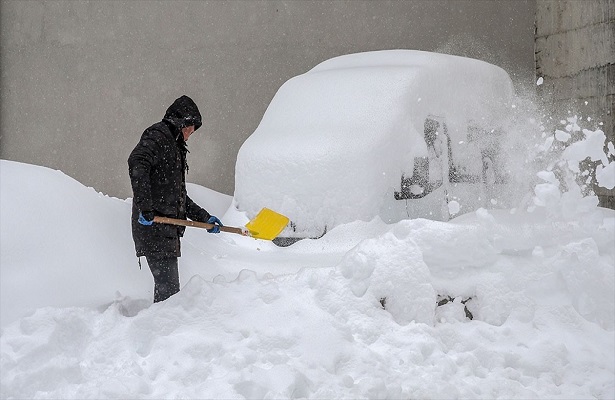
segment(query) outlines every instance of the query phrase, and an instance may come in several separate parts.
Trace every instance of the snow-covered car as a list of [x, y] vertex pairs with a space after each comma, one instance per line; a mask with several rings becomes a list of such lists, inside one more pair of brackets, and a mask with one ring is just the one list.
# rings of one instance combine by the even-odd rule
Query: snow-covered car
[[340, 56], [323, 62], [304, 74], [294, 77], [282, 85], [272, 100], [255, 132], [246, 140], [239, 151], [236, 166], [235, 207], [251, 218], [263, 207], [268, 207], [288, 216], [292, 221], [281, 237], [319, 237], [334, 226], [357, 220], [370, 220], [377, 216], [388, 222], [420, 217], [446, 221], [452, 214], [465, 212], [492, 204], [504, 204], [511, 194], [501, 190], [507, 180], [505, 169], [501, 161], [500, 144], [504, 133], [502, 122], [510, 111], [514, 93], [511, 80], [503, 69], [479, 60], [442, 54], [409, 50], [389, 50]]

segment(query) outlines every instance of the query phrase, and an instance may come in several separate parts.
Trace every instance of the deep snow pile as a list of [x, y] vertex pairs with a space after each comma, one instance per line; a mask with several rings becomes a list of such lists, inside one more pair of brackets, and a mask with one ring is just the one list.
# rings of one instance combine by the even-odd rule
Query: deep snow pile
[[[544, 132], [524, 165], [536, 181], [524, 201], [512, 210], [477, 210], [444, 223], [417, 218], [387, 225], [378, 218], [339, 225], [317, 241], [306, 239], [286, 248], [233, 234], [213, 235], [198, 229], [187, 229], [180, 266], [182, 291], [165, 302], [152, 305], [152, 279], [146, 264], [139, 270], [130, 235], [130, 202], [104, 196], [55, 170], [0, 160], [0, 397], [5, 398], [510, 398], [615, 399], [615, 212], [599, 208], [587, 184], [595, 181], [606, 188], [615, 185], [615, 152], [600, 130], [581, 129], [578, 117], [570, 117], [553, 133]], [[232, 198], [195, 185], [188, 186], [191, 197], [231, 226], [247, 222], [246, 214], [237, 212]]]
[[[29, 311], [46, 306], [69, 306], [73, 305], [96, 306], [112, 301], [118, 291], [126, 295], [138, 297], [147, 297], [151, 291], [151, 278], [139, 270], [130, 231], [130, 216], [131, 202], [108, 197], [84, 186], [61, 172], [36, 166], [2, 160], [0, 166], [0, 222], [1, 264], [0, 301], [1, 307], [0, 320], [2, 327]], [[196, 185], [189, 184], [189, 190], [197, 197], [205, 197], [210, 211], [216, 215], [223, 215], [231, 201], [229, 196], [217, 194], [213, 198], [210, 190]], [[185, 244], [187, 253], [191, 252], [190, 244]]]
[[[424, 133], [426, 118], [445, 118], [451, 147], [459, 169], [469, 168], [479, 174], [482, 167], [478, 139], [468, 140], [468, 120], [479, 121], [486, 129], [500, 129], [501, 122], [511, 111], [513, 88], [511, 80], [503, 69], [479, 60], [443, 54], [410, 50], [385, 50], [339, 56], [323, 62], [304, 74], [294, 77], [283, 84], [273, 98], [256, 130], [242, 145], [237, 158], [235, 183], [235, 199], [239, 209], [253, 217], [263, 207], [270, 207], [288, 216], [294, 222], [293, 231], [284, 233], [304, 237], [317, 237], [325, 231], [339, 224], [361, 220], [368, 221], [377, 216], [386, 221], [396, 222], [408, 216], [403, 201], [395, 200], [394, 191], [400, 189], [401, 175], [412, 176], [415, 157], [427, 157], [428, 151]], [[464, 201], [478, 203], [475, 189]], [[512, 196], [509, 192], [507, 196], [492, 196], [501, 203]], [[429, 197], [440, 199], [445, 196], [440, 192]], [[412, 213], [411, 217], [417, 217], [423, 213]]]
[[[137, 268], [128, 231], [129, 203], [100, 195], [58, 172], [39, 167], [2, 161], [2, 256], [2, 312], [39, 302], [34, 313], [2, 326], [0, 369], [2, 398], [301, 398], [614, 398], [614, 317], [615, 213], [593, 206], [577, 208], [573, 215], [559, 212], [566, 207], [566, 201], [552, 201], [547, 208], [539, 205], [532, 212], [480, 210], [446, 223], [418, 219], [387, 225], [377, 220], [342, 225], [318, 240], [305, 240], [287, 248], [235, 235], [211, 235], [199, 230], [188, 230], [181, 262], [182, 292], [161, 304], [152, 305], [150, 272]], [[201, 204], [228, 204], [230, 199], [191, 185], [191, 195]], [[436, 308], [443, 295], [455, 300]], [[241, 219], [231, 209], [223, 219]], [[69, 208], [72, 201], [84, 211]], [[533, 199], [540, 204], [541, 191]], [[466, 318], [466, 307], [474, 319]]]

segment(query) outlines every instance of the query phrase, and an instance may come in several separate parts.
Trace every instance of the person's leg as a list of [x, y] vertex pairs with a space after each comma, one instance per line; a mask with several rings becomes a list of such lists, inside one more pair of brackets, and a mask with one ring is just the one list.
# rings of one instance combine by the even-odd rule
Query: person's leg
[[159, 302], [165, 300], [180, 290], [178, 267], [178, 257], [167, 257], [163, 258], [155, 257], [146, 257], [155, 282], [154, 289], [154, 302]]

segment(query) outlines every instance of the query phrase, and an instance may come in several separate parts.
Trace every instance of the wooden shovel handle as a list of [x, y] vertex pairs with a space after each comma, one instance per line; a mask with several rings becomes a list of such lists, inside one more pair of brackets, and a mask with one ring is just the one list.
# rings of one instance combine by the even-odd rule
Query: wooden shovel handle
[[[192, 227], [196, 227], [206, 229], [211, 229], [217, 225], [212, 224], [194, 221], [189, 220], [177, 219], [165, 217], [155, 216], [153, 222], [181, 226]], [[221, 231], [243, 235], [250, 235], [247, 231], [242, 230], [241, 228], [225, 226], [218, 226]]]

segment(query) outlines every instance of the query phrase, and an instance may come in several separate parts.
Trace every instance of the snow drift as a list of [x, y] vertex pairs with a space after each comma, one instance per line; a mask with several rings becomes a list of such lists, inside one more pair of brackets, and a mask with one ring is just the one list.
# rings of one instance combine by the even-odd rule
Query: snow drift
[[[0, 369], [2, 398], [402, 398], [614, 398], [614, 317], [615, 213], [594, 206], [577, 208], [574, 215], [561, 213], [563, 201], [537, 207], [533, 212], [478, 210], [447, 223], [416, 219], [389, 225], [377, 220], [339, 225], [320, 240], [305, 240], [286, 248], [236, 235], [212, 235], [200, 230], [188, 230], [184, 240], [186, 252], [180, 261], [182, 291], [165, 302], [151, 305], [152, 280], [146, 268], [138, 270], [128, 230], [130, 203], [101, 195], [55, 170], [1, 160], [1, 302]], [[230, 209], [221, 219], [239, 218], [229, 198], [191, 184], [189, 191], [197, 203]], [[438, 307], [435, 302], [444, 297], [452, 300]]]
[[[139, 270], [130, 236], [130, 200], [111, 199], [57, 171], [0, 159], [0, 398], [482, 398], [615, 399], [615, 211], [599, 208], [590, 184], [612, 187], [615, 181], [615, 149], [600, 129], [582, 129], [579, 117], [562, 120], [562, 129], [538, 134], [539, 143], [523, 138], [529, 161], [517, 164], [533, 181], [525, 197], [514, 208], [494, 210], [482, 208], [445, 222], [409, 218], [389, 225], [379, 217], [340, 223], [319, 239], [306, 239], [287, 247], [232, 234], [213, 235], [198, 229], [187, 229], [180, 264], [181, 291], [163, 303], [152, 304], [152, 279], [146, 265]], [[188, 188], [191, 198], [230, 225], [245, 223], [250, 215], [238, 210], [247, 198], [234, 199], [192, 184]], [[310, 181], [310, 169], [298, 169], [283, 178]], [[254, 188], [268, 188], [270, 174], [252, 175]], [[333, 197], [328, 200], [344, 214], [345, 199]], [[296, 165], [311, 166], [315, 159], [295, 159]], [[334, 169], [326, 178], [343, 185]]]

